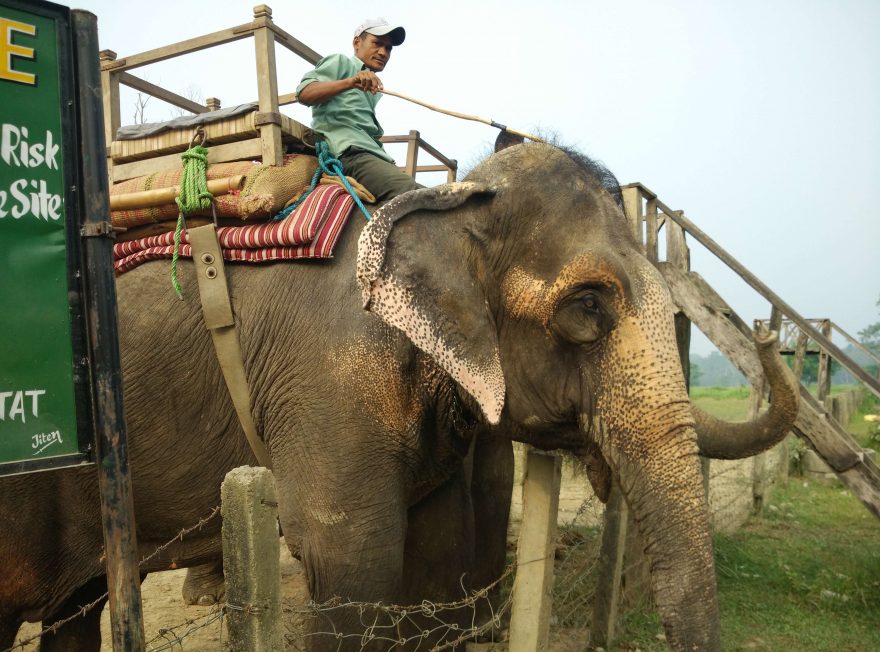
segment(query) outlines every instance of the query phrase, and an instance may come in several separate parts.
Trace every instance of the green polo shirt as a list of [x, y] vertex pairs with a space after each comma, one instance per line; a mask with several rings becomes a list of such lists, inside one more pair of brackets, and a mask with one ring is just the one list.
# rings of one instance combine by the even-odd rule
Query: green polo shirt
[[[350, 147], [354, 147], [364, 150], [390, 162], [394, 162], [384, 149], [379, 139], [384, 133], [375, 116], [375, 108], [381, 96], [357, 89], [351, 89], [341, 93], [323, 104], [312, 105], [312, 129], [323, 135], [333, 155], [338, 156]], [[321, 59], [313, 70], [306, 74], [296, 89], [297, 94], [310, 83], [321, 81], [333, 81], [350, 78], [366, 67], [357, 57], [340, 54], [334, 54]]]

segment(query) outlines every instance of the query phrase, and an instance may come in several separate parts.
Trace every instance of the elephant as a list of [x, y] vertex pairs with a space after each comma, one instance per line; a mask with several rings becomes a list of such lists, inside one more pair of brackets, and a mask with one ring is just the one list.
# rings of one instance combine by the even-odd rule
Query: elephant
[[[532, 142], [506, 148], [477, 165], [463, 181], [407, 193], [383, 205], [364, 226], [349, 225], [331, 262], [226, 267], [252, 401], [252, 415], [271, 457], [278, 493], [279, 520], [291, 551], [303, 561], [312, 600], [320, 604], [337, 596], [365, 603], [462, 597], [462, 587], [479, 587], [503, 565], [503, 539], [510, 493], [511, 439], [545, 449], [567, 449], [584, 461], [597, 496], [606, 497], [613, 477], [627, 500], [650, 561], [653, 592], [672, 650], [717, 650], [721, 648], [712, 545], [699, 459], [700, 450], [727, 457], [743, 456], [778, 441], [796, 418], [796, 387], [775, 350], [773, 334], [759, 333], [755, 340], [774, 399], [769, 410], [749, 424], [716, 423], [690, 406], [675, 339], [672, 301], [661, 276], [643, 254], [622, 213], [618, 183], [604, 167], [568, 149]], [[227, 470], [254, 461], [232, 407], [202, 317], [191, 267], [180, 271], [185, 302], [169, 291], [166, 266], [152, 261], [117, 278], [125, 408], [139, 547], [145, 555], [219, 504], [219, 487]], [[93, 470], [76, 469], [0, 479], [0, 522], [13, 524], [0, 535], [0, 650], [10, 644], [21, 621], [47, 619], [72, 611], [100, 586], [103, 573], [97, 487]], [[142, 571], [213, 563], [220, 552], [216, 519], [151, 560]], [[332, 628], [350, 637], [324, 636], [320, 617], [309, 622], [308, 649], [359, 649], [364, 628], [360, 615], [339, 611]], [[94, 648], [94, 623], [82, 618], [43, 642], [45, 649]], [[40, 517], [25, 516], [19, 505], [41, 506]]]

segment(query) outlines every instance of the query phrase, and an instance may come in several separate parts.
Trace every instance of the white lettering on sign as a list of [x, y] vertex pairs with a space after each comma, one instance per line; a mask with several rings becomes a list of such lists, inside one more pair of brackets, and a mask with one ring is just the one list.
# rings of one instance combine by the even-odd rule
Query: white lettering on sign
[[57, 155], [61, 147], [54, 142], [52, 132], [46, 129], [45, 138], [42, 142], [32, 143], [28, 141], [29, 132], [26, 126], [18, 126], [6, 123], [0, 129], [0, 159], [9, 166], [32, 168], [45, 164], [48, 169], [59, 170]]
[[37, 455], [43, 452], [50, 446], [57, 443], [63, 443], [60, 431], [56, 430], [50, 433], [40, 433], [32, 436], [32, 448], [36, 450], [32, 455]]
[[[61, 195], [49, 192], [46, 179], [20, 178], [11, 182], [8, 187], [0, 188], [0, 219], [11, 217], [17, 220], [28, 215], [46, 221], [57, 221], [61, 219], [63, 200]], [[30, 141], [30, 132], [26, 126], [4, 123], [0, 128], [0, 161], [11, 167], [29, 169], [44, 167], [49, 170], [60, 170], [58, 159], [60, 147], [51, 131], [46, 130], [45, 135], [36, 142]]]
[[[26, 422], [28, 411], [31, 416], [35, 417], [39, 417], [39, 397], [46, 394], [46, 390], [40, 389], [33, 389], [29, 390], [22, 390], [0, 391], [0, 421], [19, 419], [22, 423]], [[26, 409], [30, 407], [29, 411]]]
[[58, 221], [61, 217], [62, 199], [60, 195], [48, 192], [46, 181], [42, 179], [36, 180], [18, 179], [11, 184], [8, 190], [0, 189], [0, 219], [11, 215], [16, 220], [28, 214], [39, 219]]
[[36, 26], [0, 17], [0, 80], [6, 80], [29, 85], [36, 85], [36, 74], [23, 72], [14, 68], [14, 57], [19, 57], [25, 59], [36, 60], [36, 53], [34, 49], [13, 43], [15, 32], [33, 37], [36, 35]]

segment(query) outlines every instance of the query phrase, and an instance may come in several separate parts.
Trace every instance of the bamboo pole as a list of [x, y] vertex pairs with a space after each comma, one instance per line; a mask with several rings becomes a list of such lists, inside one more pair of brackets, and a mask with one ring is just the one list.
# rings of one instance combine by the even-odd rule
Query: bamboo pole
[[[173, 204], [180, 191], [180, 186], [170, 186], [172, 187], [160, 188], [139, 192], [110, 195], [110, 211], [138, 209]], [[227, 194], [242, 187], [245, 179], [245, 175], [235, 175], [226, 178], [207, 180], [208, 191], [214, 196]]]
[[443, 109], [400, 93], [384, 89], [380, 92], [384, 94], [400, 98], [440, 113], [466, 120], [478, 122], [500, 129], [507, 132], [533, 141], [543, 143], [547, 141], [532, 134], [514, 129], [489, 119], [479, 117]]

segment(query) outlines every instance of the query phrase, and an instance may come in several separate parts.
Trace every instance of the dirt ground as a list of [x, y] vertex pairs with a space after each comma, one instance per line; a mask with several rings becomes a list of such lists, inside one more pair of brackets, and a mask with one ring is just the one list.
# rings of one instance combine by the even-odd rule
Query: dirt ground
[[[187, 605], [182, 598], [182, 587], [186, 574], [184, 569], [149, 574], [142, 586], [142, 598], [144, 614], [144, 627], [148, 650], [170, 649], [191, 652], [215, 652], [228, 650], [225, 624], [218, 617], [218, 608], [214, 606]], [[301, 565], [290, 554], [282, 540], [281, 547], [282, 600], [285, 605], [300, 605], [308, 602], [308, 593]], [[292, 650], [300, 648], [297, 624], [291, 614], [285, 614], [285, 634]], [[101, 619], [102, 639], [102, 652], [112, 652], [109, 610], [105, 607]], [[39, 632], [39, 624], [27, 623], [20, 629], [17, 641], [27, 639]], [[36, 641], [22, 648], [27, 652], [36, 652], [38, 645]]]
[[[185, 604], [181, 590], [187, 572], [182, 569], [150, 574], [142, 585], [142, 598], [144, 610], [144, 626], [148, 652], [167, 649], [191, 652], [215, 652], [228, 650], [226, 629], [223, 621], [219, 619], [217, 606], [193, 606]], [[300, 563], [292, 558], [282, 539], [280, 544], [285, 637], [288, 650], [302, 650], [301, 624], [290, 610], [293, 606], [306, 604], [309, 599], [305, 580]], [[584, 514], [582, 504], [587, 491], [584, 476], [564, 466], [562, 491], [560, 498], [560, 523], [570, 522], [578, 514], [578, 521], [596, 520], [592, 507]], [[576, 628], [557, 631], [554, 627], [551, 631], [550, 652], [573, 652], [585, 649], [587, 640], [587, 629]], [[515, 549], [519, 518], [521, 518], [521, 490], [518, 486], [514, 496], [509, 542], [511, 550]], [[102, 615], [102, 652], [112, 652], [109, 612], [106, 606]], [[503, 643], [467, 645], [469, 652], [506, 652], [507, 644]], [[27, 623], [21, 628], [17, 640], [24, 640], [39, 633], [40, 624]], [[20, 649], [29, 652], [37, 652], [38, 646], [36, 640]]]
[[[144, 611], [144, 625], [148, 651], [171, 650], [191, 652], [224, 652], [229, 650], [225, 623], [217, 617], [218, 609], [214, 606], [194, 606], [185, 604], [181, 591], [186, 573], [185, 569], [150, 574], [141, 586]], [[308, 603], [308, 593], [301, 565], [289, 555], [286, 545], [281, 544], [281, 565], [283, 601], [285, 608], [284, 619], [286, 646], [288, 650], [302, 650], [301, 628], [294, 614], [290, 613], [289, 607]], [[549, 649], [553, 652], [572, 652], [584, 650], [587, 640], [587, 630], [568, 629], [561, 631], [552, 631]], [[102, 652], [112, 652], [109, 612], [105, 606], [102, 616]], [[467, 652], [506, 652], [507, 644], [502, 642], [487, 644], [467, 644]], [[19, 632], [18, 641], [39, 633], [39, 624], [25, 624]], [[21, 648], [27, 652], [36, 652], [38, 647], [35, 641]]]

